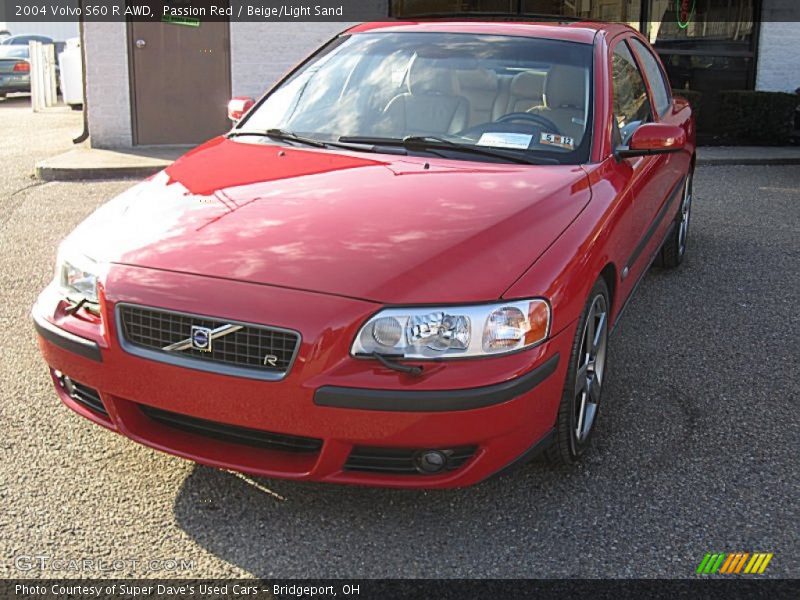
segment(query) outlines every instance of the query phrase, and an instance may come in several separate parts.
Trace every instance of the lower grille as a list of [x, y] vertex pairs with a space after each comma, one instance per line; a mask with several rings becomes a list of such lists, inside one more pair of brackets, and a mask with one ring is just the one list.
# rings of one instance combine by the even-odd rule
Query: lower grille
[[[425, 450], [370, 447], [355, 446], [350, 454], [344, 468], [351, 471], [376, 472], [382, 472], [403, 475], [434, 474], [432, 473], [422, 473], [417, 467], [417, 457]], [[449, 449], [439, 451], [448, 458], [442, 471], [453, 471], [462, 467], [475, 453], [477, 449], [474, 445]]]
[[164, 425], [199, 435], [233, 443], [275, 450], [300, 453], [309, 453], [318, 452], [322, 446], [322, 440], [318, 439], [276, 433], [225, 424], [171, 412], [143, 405], [139, 405], [142, 412], [150, 418]]
[[58, 374], [57, 379], [59, 384], [66, 392], [72, 400], [96, 413], [108, 418], [108, 413], [97, 391], [83, 384], [77, 382], [62, 374]]
[[296, 332], [253, 324], [241, 323], [219, 318], [213, 318], [127, 304], [118, 304], [119, 332], [123, 345], [128, 352], [161, 361], [185, 364], [189, 363], [200, 369], [225, 373], [276, 379], [284, 376], [290, 368], [300, 342], [300, 336]]

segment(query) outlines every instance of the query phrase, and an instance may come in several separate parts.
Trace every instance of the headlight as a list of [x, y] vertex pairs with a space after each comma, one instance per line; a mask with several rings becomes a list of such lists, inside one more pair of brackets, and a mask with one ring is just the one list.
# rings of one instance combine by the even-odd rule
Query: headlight
[[485, 305], [424, 308], [394, 308], [382, 310], [367, 321], [356, 337], [351, 350], [352, 356], [368, 356], [374, 353], [398, 358], [417, 359], [457, 358], [492, 355], [517, 351], [532, 347], [546, 340], [549, 333], [551, 315], [549, 303], [542, 298]]
[[99, 275], [99, 265], [91, 259], [78, 253], [72, 253], [60, 251], [56, 269], [56, 280], [63, 293], [74, 302], [84, 299], [89, 303], [98, 304], [97, 282]]

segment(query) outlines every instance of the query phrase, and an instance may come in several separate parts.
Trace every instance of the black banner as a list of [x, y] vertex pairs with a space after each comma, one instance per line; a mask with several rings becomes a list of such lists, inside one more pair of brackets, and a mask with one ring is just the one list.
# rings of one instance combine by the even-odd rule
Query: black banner
[[[395, 18], [466, 18], [512, 20], [528, 19], [541, 20], [570, 20], [583, 16], [567, 8], [562, 12], [532, 12], [525, 7], [546, 7], [540, 10], [558, 11], [559, 3], [535, 3], [529, 4], [509, 1], [507, 10], [488, 10], [480, 1], [416, 0], [412, 2], [399, 0], [40, 0], [1, 0], [0, 5], [0, 22], [76, 22], [82, 19], [86, 21], [164, 21], [191, 26], [206, 21], [288, 22], [295, 21], [359, 22], [364, 21], [383, 21]], [[707, 2], [699, 0], [677, 0], [674, 5], [670, 4], [665, 16], [689, 26], [693, 21], [700, 26], [742, 19], [737, 11], [711, 11]], [[800, 22], [800, 3], [793, 0], [775, 0], [760, 15], [762, 21], [783, 22]], [[490, 6], [506, 6], [501, 2]]]
[[736, 577], [683, 580], [372, 580], [230, 580], [4, 580], [0, 582], [0, 597], [6, 599], [32, 600], [69, 598], [73, 600], [114, 599], [249, 599], [254, 600], [354, 598], [361, 600], [415, 600], [419, 599], [454, 600], [542, 600], [583, 597], [601, 600], [627, 598], [667, 599], [724, 598], [728, 600], [745, 599], [796, 599], [800, 593], [800, 580], [777, 580]]

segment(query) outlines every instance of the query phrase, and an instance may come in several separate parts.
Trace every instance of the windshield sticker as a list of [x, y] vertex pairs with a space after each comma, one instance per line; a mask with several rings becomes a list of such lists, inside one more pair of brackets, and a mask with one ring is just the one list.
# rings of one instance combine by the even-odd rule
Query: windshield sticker
[[569, 150], [574, 150], [575, 145], [574, 142], [574, 138], [562, 135], [550, 133], [542, 133], [540, 139], [541, 144], [557, 146], [558, 147]]
[[482, 135], [475, 145], [482, 146], [489, 146], [502, 148], [525, 149], [529, 148], [533, 135], [499, 132], [491, 133], [487, 132]]

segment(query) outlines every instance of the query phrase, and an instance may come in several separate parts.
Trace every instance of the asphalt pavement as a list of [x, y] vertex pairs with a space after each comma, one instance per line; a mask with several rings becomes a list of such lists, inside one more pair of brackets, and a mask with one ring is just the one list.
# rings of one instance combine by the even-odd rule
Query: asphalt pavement
[[148, 449], [78, 417], [58, 401], [37, 348], [28, 310], [52, 275], [57, 242], [98, 205], [131, 185], [131, 181], [36, 183], [30, 178], [35, 161], [65, 150], [80, 128], [80, 113], [57, 112], [33, 116], [19, 100], [0, 103], [0, 292], [3, 310], [0, 314], [0, 577], [100, 576], [96, 571], [54, 571], [24, 558], [38, 555], [66, 561], [88, 558], [129, 565], [106, 575], [204, 577], [691, 577], [706, 552], [774, 552], [765, 576], [800, 577], [798, 451], [800, 380], [798, 370], [800, 170], [792, 166], [700, 167], [695, 180], [695, 202], [688, 259], [677, 272], [650, 270], [612, 339], [607, 383], [593, 452], [576, 468], [553, 468], [538, 461], [501, 478], [459, 491], [397, 491], [256, 479], [201, 466]]

